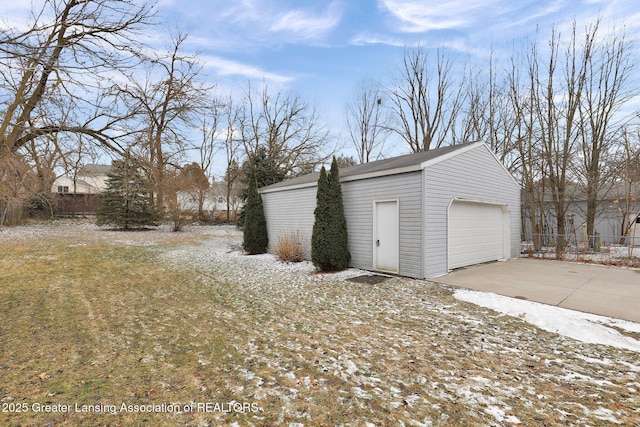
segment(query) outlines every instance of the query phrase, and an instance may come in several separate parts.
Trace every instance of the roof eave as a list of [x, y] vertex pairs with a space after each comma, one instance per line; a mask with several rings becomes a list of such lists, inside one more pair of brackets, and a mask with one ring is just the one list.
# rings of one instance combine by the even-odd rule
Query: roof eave
[[[488, 149], [487, 145], [483, 141], [479, 141], [467, 145], [464, 147], [456, 149], [450, 152], [429, 160], [417, 164], [372, 172], [356, 174], [340, 178], [341, 182], [347, 182], [380, 177], [420, 171], [439, 163], [447, 160], [479, 147], [484, 147]], [[316, 181], [308, 182], [286, 186], [280, 186], [273, 188], [263, 188], [258, 191], [263, 194], [281, 191], [299, 189], [317, 186], [317, 179]]]
[[[408, 166], [380, 171], [358, 174], [339, 178], [342, 183], [347, 182], [380, 177], [401, 174], [419, 171], [422, 169], [421, 164], [417, 164]], [[299, 189], [317, 186], [317, 181], [313, 181], [311, 182], [303, 183], [286, 186], [281, 186], [273, 188], [262, 188], [258, 191], [263, 194], [280, 191]]]
[[424, 169], [432, 166], [441, 162], [446, 161], [452, 158], [479, 147], [484, 146], [486, 147], [486, 144], [482, 141], [478, 141], [454, 150], [429, 160], [424, 161], [420, 165], [420, 169]]

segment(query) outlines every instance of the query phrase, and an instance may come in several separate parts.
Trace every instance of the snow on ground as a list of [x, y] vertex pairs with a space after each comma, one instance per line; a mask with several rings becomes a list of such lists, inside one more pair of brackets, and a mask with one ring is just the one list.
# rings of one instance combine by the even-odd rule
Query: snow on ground
[[[254, 401], [278, 418], [272, 425], [337, 425], [336, 417], [350, 417], [355, 425], [468, 425], [473, 426], [540, 425], [598, 425], [611, 424], [640, 425], [640, 346], [636, 340], [639, 325], [482, 293], [458, 290], [453, 297], [453, 289], [427, 281], [396, 277], [375, 285], [349, 283], [344, 279], [369, 273], [354, 269], [335, 274], [316, 274], [310, 262], [293, 264], [280, 262], [272, 255], [245, 256], [240, 249], [241, 234], [233, 227], [185, 227], [183, 244], [162, 245], [163, 240], [174, 234], [162, 229], [148, 232], [118, 233], [88, 225], [60, 224], [7, 229], [0, 233], [0, 241], [51, 232], [76, 237], [76, 243], [101, 241], [122, 244], [151, 245], [168, 265], [187, 271], [195, 286], [209, 287], [224, 305], [202, 300], [203, 307], [211, 306], [211, 321], [234, 332], [228, 344], [243, 357], [205, 385], [215, 391], [219, 386], [231, 391], [236, 401]], [[198, 363], [206, 364], [211, 356], [203, 350]], [[632, 331], [628, 337], [611, 328]], [[223, 417], [214, 425], [229, 425]], [[496, 315], [495, 310], [509, 315]]]
[[624, 335], [608, 326], [612, 326], [632, 332], [640, 332], [640, 323], [631, 322], [572, 310], [559, 307], [508, 297], [486, 292], [463, 289], [455, 290], [454, 295], [457, 299], [473, 303], [483, 307], [489, 308], [504, 314], [518, 317], [544, 330], [562, 335], [588, 343], [602, 344], [624, 349], [640, 352], [640, 341]]

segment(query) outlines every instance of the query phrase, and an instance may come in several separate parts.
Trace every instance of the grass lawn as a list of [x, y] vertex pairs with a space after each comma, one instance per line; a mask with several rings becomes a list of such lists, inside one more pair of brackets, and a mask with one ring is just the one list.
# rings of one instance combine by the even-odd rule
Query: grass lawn
[[[42, 241], [4, 245], [0, 261], [0, 311], [3, 315], [0, 330], [0, 394], [4, 411], [1, 416], [11, 425], [92, 425], [129, 425], [146, 422], [150, 425], [188, 424], [197, 420], [198, 414], [190, 413], [180, 415], [129, 413], [121, 411], [121, 405], [147, 405], [161, 402], [224, 401], [241, 398], [230, 391], [222, 381], [218, 383], [215, 378], [224, 376], [231, 362], [238, 362], [240, 357], [230, 344], [234, 331], [233, 322], [216, 321], [213, 313], [225, 309], [225, 302], [211, 287], [200, 287], [184, 273], [171, 271], [158, 262], [159, 247], [124, 246], [102, 243], [77, 245], [77, 241], [57, 238], [52, 242], [45, 237]], [[84, 404], [107, 413], [77, 412], [76, 404], [81, 411]], [[44, 405], [54, 405], [50, 410], [73, 408], [65, 413], [46, 413], [49, 409]], [[117, 405], [117, 415], [110, 415], [111, 405]], [[16, 413], [26, 407], [27, 413]]]
[[0, 236], [0, 425], [19, 426], [239, 425], [325, 425], [532, 425], [640, 425], [640, 364], [638, 354], [605, 346], [585, 344], [540, 330], [522, 321], [455, 300], [448, 289], [422, 281], [396, 278], [374, 285], [349, 283], [338, 276], [309, 274], [301, 267], [276, 266], [268, 256], [248, 257], [232, 251], [239, 237], [231, 232], [138, 232], [120, 233], [64, 224], [32, 230], [26, 238]]

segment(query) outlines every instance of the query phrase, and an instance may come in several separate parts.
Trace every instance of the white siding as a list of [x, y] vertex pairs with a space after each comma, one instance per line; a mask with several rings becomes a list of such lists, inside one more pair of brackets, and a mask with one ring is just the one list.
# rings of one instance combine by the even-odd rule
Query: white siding
[[[457, 199], [508, 205], [511, 257], [518, 257], [520, 248], [520, 187], [484, 144], [470, 149], [424, 163], [425, 169], [411, 172], [342, 181], [342, 186], [350, 252], [352, 256], [351, 266], [367, 270], [373, 269], [373, 219], [374, 201], [397, 200], [399, 204], [399, 275], [418, 278], [439, 276], [448, 273], [447, 256], [447, 211], [452, 200]], [[264, 202], [271, 252], [284, 233], [297, 231], [302, 235], [306, 249], [306, 258], [310, 259], [310, 251], [316, 200], [316, 185], [307, 187], [288, 189], [272, 189], [262, 195]]]
[[404, 276], [422, 278], [422, 204], [421, 171], [346, 182], [342, 182], [343, 197], [348, 229], [349, 246], [352, 257], [351, 266], [367, 270], [373, 270], [373, 217], [374, 201], [391, 200], [398, 200], [399, 205], [400, 239], [399, 274]]
[[286, 233], [299, 232], [302, 238], [306, 248], [305, 258], [311, 259], [311, 241], [314, 219], [314, 211], [316, 203], [316, 192], [317, 186], [305, 188], [264, 193], [262, 196], [268, 231], [269, 245], [269, 251], [272, 252], [280, 238]]
[[[354, 267], [369, 270], [373, 269], [373, 202], [377, 200], [399, 200], [400, 240], [400, 255], [399, 274], [410, 277], [422, 277], [422, 249], [421, 172], [414, 172], [377, 178], [343, 182], [342, 186], [345, 215], [347, 222], [349, 247], [352, 257], [350, 265]], [[269, 249], [272, 252], [282, 233], [299, 231], [303, 237], [307, 259], [311, 258], [311, 238], [313, 228], [317, 186], [304, 188], [262, 193], [268, 227]]]
[[483, 202], [498, 203], [508, 205], [510, 224], [511, 258], [519, 257], [520, 247], [520, 188], [484, 145], [473, 149], [428, 166], [424, 170], [424, 186], [425, 190], [424, 203], [425, 216], [424, 239], [425, 254], [424, 261], [424, 269], [425, 277], [433, 277], [447, 274], [447, 214], [449, 205], [454, 198]]
[[75, 182], [72, 178], [65, 176], [59, 176], [53, 183], [51, 189], [52, 193], [58, 193], [58, 187], [68, 187], [68, 193], [83, 194], [98, 194], [102, 191], [98, 188], [94, 187], [83, 181], [78, 178]]

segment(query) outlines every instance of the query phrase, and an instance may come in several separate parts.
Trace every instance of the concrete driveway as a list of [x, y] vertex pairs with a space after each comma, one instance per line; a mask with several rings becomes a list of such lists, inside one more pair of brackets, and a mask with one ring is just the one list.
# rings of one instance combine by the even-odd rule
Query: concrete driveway
[[539, 302], [575, 310], [638, 322], [640, 322], [640, 271], [612, 267], [526, 258], [522, 258], [503, 262], [490, 263], [458, 269], [445, 276], [439, 277], [431, 280], [454, 286], [496, 293], [502, 295]]

